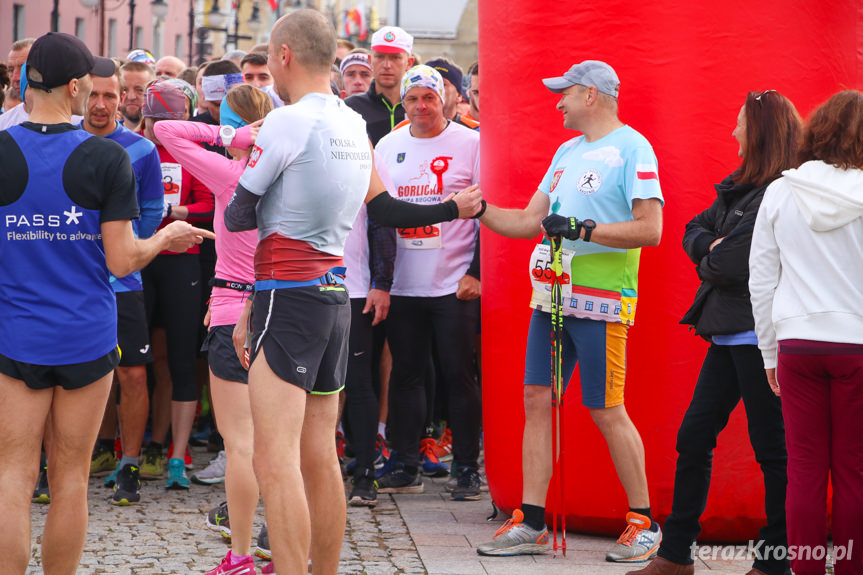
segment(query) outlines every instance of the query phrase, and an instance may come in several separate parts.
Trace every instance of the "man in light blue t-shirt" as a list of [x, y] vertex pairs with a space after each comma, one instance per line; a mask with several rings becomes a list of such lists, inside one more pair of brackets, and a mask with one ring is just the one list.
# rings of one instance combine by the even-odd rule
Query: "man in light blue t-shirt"
[[[642, 440], [624, 408], [627, 333], [634, 320], [637, 296], [637, 275], [641, 247], [660, 243], [663, 200], [659, 184], [656, 158], [647, 139], [618, 119], [619, 80], [613, 69], [602, 61], [585, 61], [573, 66], [561, 77], [542, 80], [549, 90], [562, 95], [556, 107], [563, 113], [565, 127], [583, 133], [561, 145], [542, 181], [525, 210], [502, 209], [489, 204], [480, 221], [498, 234], [516, 238], [534, 238], [539, 232], [564, 238], [563, 341], [563, 382], [568, 382], [578, 359], [583, 402], [605, 439], [628, 500], [627, 529], [605, 558], [613, 562], [644, 562], [657, 553], [662, 534], [651, 516]], [[551, 434], [550, 298], [541, 265], [538, 273], [532, 274], [533, 296], [525, 366], [525, 414], [522, 503], [507, 528], [477, 550], [482, 555], [508, 555], [542, 553], [550, 548], [544, 516], [547, 488], [552, 475]], [[548, 260], [548, 246], [538, 245], [530, 261]]]

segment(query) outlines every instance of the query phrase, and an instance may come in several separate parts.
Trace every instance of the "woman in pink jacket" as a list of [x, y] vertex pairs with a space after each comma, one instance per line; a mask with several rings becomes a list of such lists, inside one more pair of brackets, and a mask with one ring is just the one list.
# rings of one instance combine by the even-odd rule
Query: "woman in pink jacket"
[[[215, 199], [214, 225], [217, 259], [209, 312], [209, 331], [205, 342], [210, 370], [211, 390], [218, 427], [224, 439], [227, 459], [226, 488], [231, 548], [220, 565], [207, 574], [255, 575], [255, 568], [251, 553], [251, 540], [254, 516], [259, 498], [259, 490], [252, 466], [253, 431], [246, 370], [240, 363], [234, 350], [232, 334], [254, 284], [253, 260], [257, 241], [257, 230], [229, 233], [224, 225], [224, 212], [249, 159], [261, 120], [272, 108], [271, 99], [262, 91], [249, 85], [239, 85], [231, 89], [223, 100], [220, 111], [221, 126], [185, 121], [164, 121], [155, 125], [155, 135], [183, 167], [200, 180], [213, 192]], [[227, 148], [233, 160], [206, 150], [200, 144], [218, 145]]]

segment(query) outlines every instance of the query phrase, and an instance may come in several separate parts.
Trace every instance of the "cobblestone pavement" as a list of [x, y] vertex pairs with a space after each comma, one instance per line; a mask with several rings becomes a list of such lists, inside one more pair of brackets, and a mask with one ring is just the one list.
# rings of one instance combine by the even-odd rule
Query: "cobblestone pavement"
[[[131, 575], [164, 574], [202, 574], [218, 565], [230, 547], [220, 535], [206, 527], [206, 513], [224, 499], [224, 485], [205, 486], [193, 484], [189, 490], [165, 490], [164, 480], [144, 481], [142, 489], [142, 502], [137, 506], [117, 507], [110, 503], [111, 490], [103, 486], [103, 476], [90, 479], [89, 500], [90, 513], [88, 535], [78, 575], [114, 574]], [[427, 573], [392, 497], [383, 494], [375, 510], [348, 507], [347, 523], [339, 573], [378, 575]], [[31, 508], [32, 535], [30, 574], [40, 574], [41, 535], [49, 505], [33, 504]], [[208, 454], [201, 448], [191, 448], [197, 469], [202, 469], [213, 454]], [[254, 533], [258, 532], [264, 521], [263, 507], [259, 506]], [[265, 564], [258, 559], [258, 568]]]
[[[339, 574], [400, 575], [522, 575], [593, 574], [622, 575], [638, 566], [605, 563], [605, 553], [614, 540], [610, 538], [568, 533], [569, 552], [567, 558], [551, 553], [535, 556], [507, 557], [481, 557], [476, 554], [476, 546], [490, 539], [506, 517], [500, 516], [491, 524], [485, 520], [491, 509], [488, 493], [475, 502], [453, 502], [443, 488], [445, 480], [425, 478], [426, 493], [419, 495], [381, 495], [375, 509], [348, 507], [346, 531], [339, 570]], [[224, 485], [206, 486], [193, 484], [189, 491], [166, 491], [163, 480], [144, 482], [141, 505], [122, 508], [109, 504], [110, 491], [102, 486], [103, 478], [92, 478], [90, 484], [90, 521], [87, 540], [79, 571], [80, 575], [112, 574], [137, 575], [187, 575], [202, 574], [218, 565], [229, 547], [219, 534], [206, 527], [206, 513], [224, 499]], [[33, 504], [31, 513], [33, 542], [29, 574], [40, 574], [40, 542], [48, 506]], [[738, 575], [749, 572], [750, 562], [717, 559], [696, 564], [697, 572], [718, 575]], [[196, 469], [203, 468], [210, 456], [201, 448], [193, 448]], [[260, 506], [255, 527], [256, 534], [263, 523], [263, 510]]]

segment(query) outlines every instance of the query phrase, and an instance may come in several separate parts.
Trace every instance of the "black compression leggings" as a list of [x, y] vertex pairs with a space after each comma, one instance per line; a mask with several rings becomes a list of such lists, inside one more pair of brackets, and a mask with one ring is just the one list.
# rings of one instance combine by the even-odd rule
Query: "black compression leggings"
[[164, 254], [156, 257], [142, 272], [143, 284], [149, 325], [164, 328], [166, 333], [167, 357], [173, 385], [172, 401], [191, 402], [197, 401], [196, 364], [199, 337], [200, 305], [202, 285], [198, 254]]

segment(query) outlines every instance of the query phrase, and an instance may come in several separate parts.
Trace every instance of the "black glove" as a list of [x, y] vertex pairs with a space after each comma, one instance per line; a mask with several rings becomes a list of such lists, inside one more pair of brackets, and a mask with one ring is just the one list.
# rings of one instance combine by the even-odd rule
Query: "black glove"
[[561, 236], [570, 240], [575, 240], [579, 239], [582, 226], [582, 222], [574, 217], [566, 217], [556, 214], [552, 214], [542, 219], [542, 225], [549, 237]]

